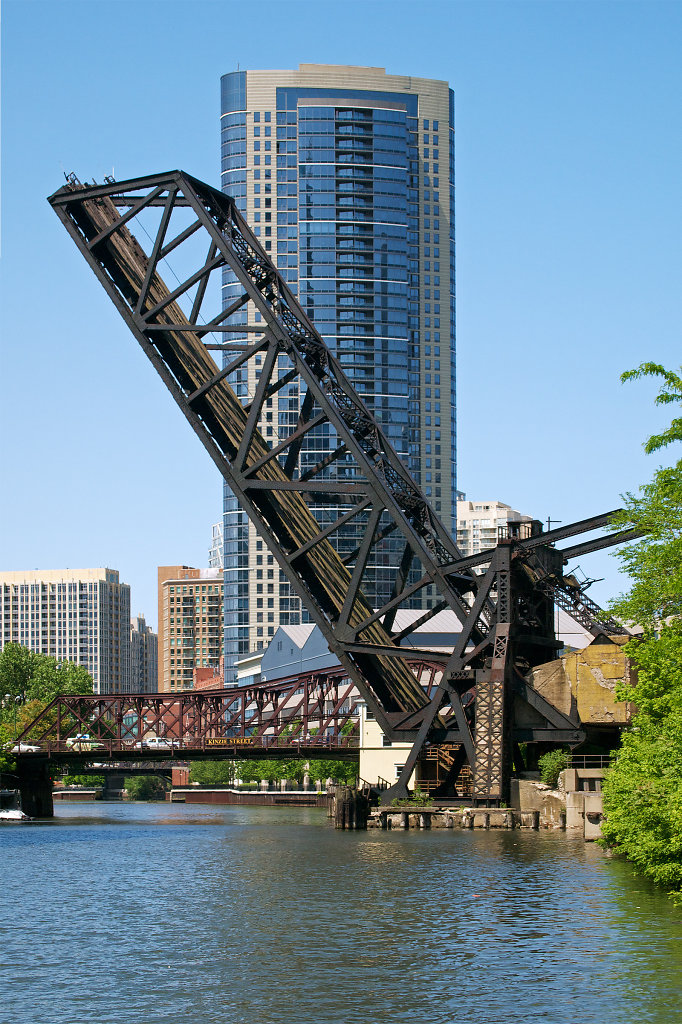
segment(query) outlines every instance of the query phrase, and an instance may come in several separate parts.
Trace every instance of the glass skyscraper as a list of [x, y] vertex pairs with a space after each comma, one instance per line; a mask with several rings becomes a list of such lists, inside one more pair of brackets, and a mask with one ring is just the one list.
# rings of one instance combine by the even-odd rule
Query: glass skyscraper
[[[296, 71], [237, 71], [221, 79], [222, 188], [231, 195], [390, 438], [393, 445], [446, 524], [455, 528], [456, 482], [455, 389], [454, 97], [446, 82], [385, 74], [383, 69], [304, 64]], [[305, 611], [229, 491], [225, 493], [224, 519], [225, 549], [225, 679], [231, 683], [235, 658], [267, 644], [278, 625], [305, 621]], [[268, 405], [260, 427], [270, 444], [296, 426], [301, 396], [286, 386]], [[388, 539], [375, 550], [372, 600], [389, 598], [397, 552]], [[334, 444], [327, 427], [310, 437], [305, 456], [313, 466]], [[256, 368], [233, 373], [230, 383], [240, 395], [253, 393]], [[224, 305], [234, 302], [242, 289], [228, 273], [224, 280]], [[349, 532], [337, 542], [342, 551], [353, 551], [356, 539]], [[343, 463], [329, 473], [343, 473]]]

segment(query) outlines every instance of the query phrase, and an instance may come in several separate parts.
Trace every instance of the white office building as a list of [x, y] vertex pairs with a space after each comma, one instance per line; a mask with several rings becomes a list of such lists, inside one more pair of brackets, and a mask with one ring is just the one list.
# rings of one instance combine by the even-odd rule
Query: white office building
[[73, 570], [21, 570], [0, 572], [0, 648], [12, 642], [60, 660], [83, 666], [93, 677], [95, 693], [123, 693], [131, 690], [130, 625], [130, 586], [119, 581], [119, 572], [105, 567]]
[[212, 569], [218, 569], [222, 570], [224, 567], [223, 520], [212, 525], [211, 543], [209, 548], [208, 557], [208, 567]]
[[136, 615], [131, 624], [131, 692], [138, 693], [156, 693], [158, 689], [158, 636], [146, 622], [144, 615]]

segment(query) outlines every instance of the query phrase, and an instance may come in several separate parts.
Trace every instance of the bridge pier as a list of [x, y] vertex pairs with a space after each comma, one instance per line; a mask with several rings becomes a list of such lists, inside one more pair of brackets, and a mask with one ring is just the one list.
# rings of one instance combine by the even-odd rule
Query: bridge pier
[[119, 774], [115, 774], [107, 771], [104, 775], [105, 782], [102, 793], [102, 799], [107, 800], [120, 799], [125, 786], [125, 776], [123, 773]]
[[16, 774], [18, 778], [22, 809], [29, 817], [40, 818], [49, 818], [54, 817], [52, 787], [47, 758], [25, 757], [19, 756], [17, 760]]

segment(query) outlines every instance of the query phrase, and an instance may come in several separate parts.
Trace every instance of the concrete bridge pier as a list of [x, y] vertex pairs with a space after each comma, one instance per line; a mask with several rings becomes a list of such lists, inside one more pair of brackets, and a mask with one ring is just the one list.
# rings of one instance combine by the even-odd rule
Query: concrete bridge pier
[[121, 799], [123, 791], [125, 788], [125, 776], [123, 773], [117, 774], [110, 772], [105, 772], [104, 775], [105, 782], [102, 790], [102, 800], [108, 800]]
[[52, 787], [47, 757], [17, 757], [16, 774], [18, 778], [22, 809], [29, 817], [40, 818], [52, 818], [54, 814]]

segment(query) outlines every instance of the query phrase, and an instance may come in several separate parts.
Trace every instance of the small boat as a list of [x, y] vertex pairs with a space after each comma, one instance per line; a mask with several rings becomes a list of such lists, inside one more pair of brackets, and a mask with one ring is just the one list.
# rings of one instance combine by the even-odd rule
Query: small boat
[[0, 823], [5, 822], [16, 822], [29, 821], [32, 819], [21, 810], [21, 799], [19, 790], [12, 790], [2, 789], [0, 792]]

